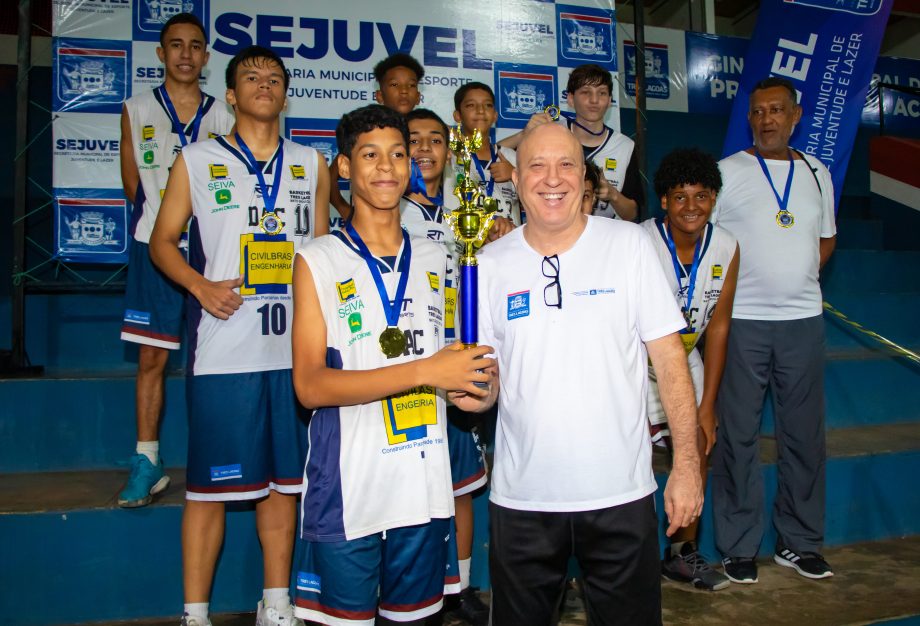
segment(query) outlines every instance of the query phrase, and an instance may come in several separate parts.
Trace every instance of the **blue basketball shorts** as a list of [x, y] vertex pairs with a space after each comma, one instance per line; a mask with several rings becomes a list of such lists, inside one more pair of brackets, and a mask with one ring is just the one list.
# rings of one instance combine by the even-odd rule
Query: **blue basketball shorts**
[[485, 459], [475, 428], [470, 425], [470, 415], [453, 406], [449, 406], [447, 410], [447, 436], [454, 497], [458, 497], [476, 491], [487, 484], [487, 472]]
[[308, 412], [300, 406], [294, 393], [290, 369], [261, 372], [189, 376], [187, 383], [189, 430], [186, 497], [190, 500], [215, 501], [255, 500], [264, 497], [272, 490], [286, 494], [300, 494], [308, 442], [307, 432]]
[[391, 529], [384, 532], [344, 541], [332, 542], [299, 541], [294, 593], [295, 615], [301, 619], [337, 626], [373, 626], [376, 614], [394, 621], [414, 621], [436, 614], [443, 604], [443, 594], [460, 592], [454, 524], [452, 519], [435, 519], [421, 525]]
[[149, 255], [149, 245], [132, 239], [129, 251], [129, 263], [125, 297], [125, 308], [121, 333], [121, 340], [173, 350], [180, 349], [180, 334], [184, 310], [185, 291], [164, 275], [152, 262]]

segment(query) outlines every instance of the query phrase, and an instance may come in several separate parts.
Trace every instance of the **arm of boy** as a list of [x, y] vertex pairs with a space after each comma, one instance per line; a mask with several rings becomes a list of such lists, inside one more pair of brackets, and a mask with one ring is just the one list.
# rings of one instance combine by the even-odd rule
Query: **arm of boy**
[[369, 403], [423, 384], [449, 390], [460, 390], [474, 397], [488, 396], [489, 391], [480, 389], [473, 383], [489, 381], [489, 374], [476, 372], [483, 367], [481, 357], [493, 351], [487, 345], [464, 351], [459, 343], [444, 348], [427, 358], [369, 370], [337, 370], [326, 366], [327, 330], [312, 272], [300, 254], [295, 258], [293, 284], [294, 314], [292, 329], [294, 387], [299, 400], [305, 407], [344, 406]]
[[209, 314], [226, 321], [242, 304], [242, 298], [235, 290], [243, 283], [240, 277], [216, 282], [208, 280], [188, 264], [178, 246], [181, 234], [192, 214], [192, 208], [189, 178], [183, 155], [179, 154], [171, 170], [166, 190], [149, 243], [151, 258], [155, 265], [172, 280], [183, 287], [197, 299]]
[[502, 183], [511, 180], [511, 175], [514, 169], [514, 167], [504, 156], [500, 150], [497, 154], [498, 159], [489, 168], [493, 180], [498, 183]]
[[705, 438], [705, 455], [709, 455], [716, 441], [717, 418], [715, 404], [718, 391], [725, 365], [728, 337], [739, 266], [740, 253], [736, 244], [735, 252], [727, 270], [722, 291], [712, 317], [705, 331], [704, 388], [699, 410], [699, 422]]
[[121, 138], [119, 146], [120, 150], [120, 166], [124, 192], [127, 199], [132, 203], [135, 201], [139, 179], [139, 173], [134, 153], [130, 119], [126, 105], [123, 105], [121, 117]]

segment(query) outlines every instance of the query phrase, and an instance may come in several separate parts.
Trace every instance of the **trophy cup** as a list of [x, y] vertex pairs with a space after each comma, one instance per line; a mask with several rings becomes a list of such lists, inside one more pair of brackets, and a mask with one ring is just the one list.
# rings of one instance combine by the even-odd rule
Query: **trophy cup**
[[450, 129], [449, 146], [462, 170], [458, 172], [456, 186], [453, 193], [459, 199], [459, 207], [446, 215], [456, 240], [463, 248], [459, 261], [459, 282], [462, 292], [460, 303], [460, 340], [465, 349], [475, 347], [478, 341], [478, 265], [475, 253], [484, 243], [493, 221], [498, 205], [497, 200], [483, 195], [479, 182], [470, 178], [470, 168], [473, 154], [482, 147], [482, 137], [478, 128], [469, 137], [463, 136], [458, 127]]

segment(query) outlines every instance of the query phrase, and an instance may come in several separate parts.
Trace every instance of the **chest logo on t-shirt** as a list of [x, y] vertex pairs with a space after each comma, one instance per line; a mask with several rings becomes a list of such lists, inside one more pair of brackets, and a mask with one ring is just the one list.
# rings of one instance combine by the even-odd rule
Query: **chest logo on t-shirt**
[[439, 275], [435, 272], [427, 272], [428, 279], [430, 287], [433, 293], [439, 293], [440, 288], [440, 284]]
[[142, 137], [143, 141], [152, 141], [155, 137], [155, 127], [152, 125], [146, 125], [142, 127]]
[[507, 299], [507, 319], [511, 320], [523, 317], [529, 316], [530, 308], [530, 290], [522, 291], [508, 294]]
[[714, 264], [711, 269], [711, 278], [714, 280], [721, 280], [723, 275], [723, 267], [719, 264]]
[[290, 165], [290, 169], [291, 175], [293, 180], [303, 180], [305, 177], [305, 169], [303, 165]]
[[605, 161], [605, 169], [612, 171], [616, 170], [617, 166], [617, 159], [613, 158], [607, 158]]

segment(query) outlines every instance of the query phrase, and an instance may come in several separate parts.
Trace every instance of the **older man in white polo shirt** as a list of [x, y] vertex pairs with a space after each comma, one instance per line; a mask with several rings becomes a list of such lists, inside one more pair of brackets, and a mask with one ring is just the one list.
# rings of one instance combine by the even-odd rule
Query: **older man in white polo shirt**
[[584, 156], [580, 145], [564, 127], [546, 123], [526, 133], [519, 149], [514, 181], [528, 215], [527, 225], [490, 244], [480, 255], [480, 340], [495, 347], [499, 374], [486, 401], [459, 396], [454, 399], [465, 410], [483, 410], [499, 399], [499, 409], [490, 503], [491, 543], [492, 625], [549, 625], [563, 588], [568, 558], [574, 554], [581, 567], [589, 624], [661, 624], [660, 573], [650, 440], [645, 414], [648, 357], [655, 366], [673, 433], [674, 465], [665, 493], [665, 508], [670, 520], [669, 534], [699, 516], [702, 501], [696, 438], [696, 404], [684, 349], [677, 333], [685, 324], [646, 234], [634, 224], [583, 215], [580, 209], [584, 183]]

